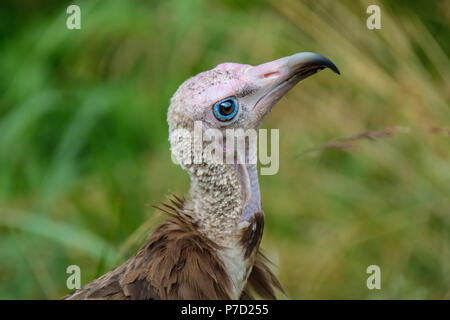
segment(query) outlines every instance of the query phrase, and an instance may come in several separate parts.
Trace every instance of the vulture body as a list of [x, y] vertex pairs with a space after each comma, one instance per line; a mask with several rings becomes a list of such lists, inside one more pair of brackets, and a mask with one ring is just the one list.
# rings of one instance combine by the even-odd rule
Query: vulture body
[[[254, 294], [267, 299], [276, 299], [275, 290], [285, 291], [268, 266], [268, 261], [259, 249], [264, 227], [264, 215], [261, 203], [256, 163], [251, 161], [250, 151], [256, 142], [248, 140], [240, 150], [229, 148], [229, 142], [236, 139], [225, 134], [230, 129], [257, 130], [274, 105], [299, 81], [327, 67], [339, 74], [337, 67], [329, 59], [314, 53], [300, 53], [257, 66], [228, 63], [221, 64], [184, 82], [172, 97], [168, 113], [169, 135], [172, 153], [191, 177], [190, 200], [173, 196], [168, 204], [163, 204], [157, 208], [169, 215], [168, 220], [157, 227], [137, 253], [121, 265], [62, 299], [252, 299]], [[218, 140], [222, 153], [219, 160], [208, 153]], [[199, 154], [195, 152], [198, 148], [197, 132], [201, 134]]]

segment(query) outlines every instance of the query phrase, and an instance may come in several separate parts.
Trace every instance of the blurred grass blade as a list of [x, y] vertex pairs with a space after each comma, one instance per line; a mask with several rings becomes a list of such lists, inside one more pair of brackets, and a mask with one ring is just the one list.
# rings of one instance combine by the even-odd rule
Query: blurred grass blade
[[35, 234], [52, 240], [58, 243], [88, 255], [95, 259], [100, 259], [103, 255], [106, 265], [110, 265], [117, 253], [116, 249], [98, 237], [82, 229], [63, 223], [52, 220], [47, 217], [36, 213], [7, 210], [1, 209], [2, 213], [0, 216], [0, 226], [14, 229]]

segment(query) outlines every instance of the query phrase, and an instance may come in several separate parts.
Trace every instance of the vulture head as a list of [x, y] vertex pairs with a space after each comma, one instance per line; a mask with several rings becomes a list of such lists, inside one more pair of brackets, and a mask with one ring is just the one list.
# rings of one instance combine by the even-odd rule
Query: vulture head
[[327, 67], [339, 74], [337, 67], [327, 58], [319, 54], [308, 52], [299, 53], [270, 62], [256, 66], [234, 63], [223, 63], [208, 71], [203, 72], [185, 81], [178, 89], [171, 99], [168, 115], [168, 121], [171, 134], [177, 128], [192, 129], [195, 121], [201, 121], [203, 125], [203, 130], [212, 128], [222, 130], [231, 128], [258, 129], [274, 105], [293, 87], [300, 81]]
[[[230, 149], [227, 144], [231, 138], [226, 134], [229, 129], [257, 130], [274, 105], [292, 88], [300, 81], [325, 68], [329, 68], [339, 75], [339, 70], [328, 58], [315, 53], [305, 52], [299, 53], [270, 62], [255, 66], [233, 63], [223, 63], [210, 70], [199, 74], [185, 81], [172, 97], [168, 112], [169, 138], [172, 154], [191, 177], [190, 196], [192, 200], [190, 211], [199, 231], [215, 243], [224, 248], [220, 253], [234, 283], [244, 283], [248, 272], [246, 266], [251, 264], [262, 235], [264, 216], [261, 203], [256, 163], [250, 162], [249, 151], [252, 147], [256, 150], [256, 141], [247, 139], [243, 152], [239, 155], [238, 148]], [[223, 153], [219, 158], [224, 161], [213, 161], [205, 155], [212, 143], [218, 143]]]

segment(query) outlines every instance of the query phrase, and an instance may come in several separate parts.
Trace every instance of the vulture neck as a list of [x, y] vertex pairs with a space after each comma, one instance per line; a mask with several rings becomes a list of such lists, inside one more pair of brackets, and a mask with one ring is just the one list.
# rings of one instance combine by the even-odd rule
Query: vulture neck
[[234, 247], [239, 244], [241, 239], [242, 229], [247, 227], [254, 221], [254, 216], [258, 213], [263, 214], [261, 203], [260, 192], [256, 165], [252, 164], [204, 164], [194, 165], [187, 169], [191, 178], [190, 196], [193, 202], [196, 220], [200, 231], [217, 244], [226, 247]]
[[264, 224], [264, 217], [261, 205], [256, 165], [242, 164], [204, 164], [200, 165], [194, 165], [188, 169], [191, 179], [190, 195], [193, 202], [196, 223], [199, 231], [219, 246], [218, 255], [224, 264], [232, 284], [233, 299], [239, 299], [245, 287], [253, 266], [262, 236]]

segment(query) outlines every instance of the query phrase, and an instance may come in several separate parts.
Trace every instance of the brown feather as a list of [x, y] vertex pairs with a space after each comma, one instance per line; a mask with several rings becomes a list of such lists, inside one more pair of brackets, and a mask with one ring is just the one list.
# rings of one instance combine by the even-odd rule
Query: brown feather
[[241, 240], [241, 244], [245, 250], [245, 258], [249, 258], [259, 246], [261, 240], [264, 227], [264, 216], [262, 212], [257, 212], [251, 218], [249, 227], [244, 231]]
[[245, 287], [240, 299], [245, 300], [249, 300], [254, 299], [251, 293], [253, 291], [259, 296], [264, 299], [276, 299], [275, 290], [276, 289], [282, 292], [286, 297], [287, 294], [283, 287], [277, 278], [270, 269], [268, 265], [270, 262], [259, 250], [258, 252], [252, 270], [247, 282], [247, 286]]
[[163, 204], [164, 208], [157, 208], [169, 214], [170, 219], [158, 227], [144, 246], [132, 257], [120, 266], [62, 299], [231, 299], [231, 284], [222, 261], [218, 257], [216, 253], [218, 246], [197, 231], [195, 223], [182, 212], [186, 200], [176, 197], [171, 201], [171, 205]]
[[[134, 300], [181, 299], [231, 299], [231, 282], [222, 261], [217, 256], [216, 252], [220, 247], [204, 236], [197, 230], [197, 226], [185, 209], [185, 199], [174, 196], [170, 201], [171, 205], [164, 204], [156, 209], [169, 214], [169, 220], [158, 226], [149, 239], [137, 253], [121, 265], [97, 279], [62, 299], [130, 299]], [[241, 295], [241, 299], [254, 299], [249, 291], [253, 291], [259, 296], [266, 299], [275, 299], [274, 288], [284, 292], [282, 286], [267, 266], [268, 260], [259, 251], [255, 257], [255, 262], [245, 289]], [[251, 226], [245, 231], [241, 242], [248, 248], [245, 255], [250, 255], [258, 247], [262, 233], [264, 219], [262, 213], [255, 215], [255, 229], [251, 231]]]

